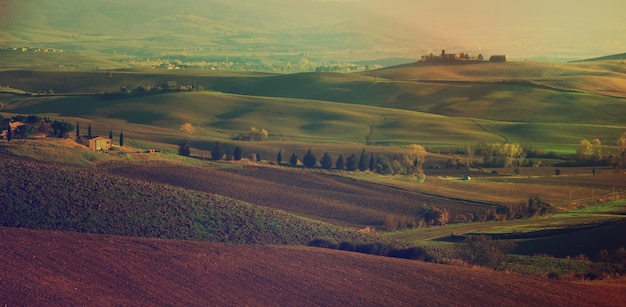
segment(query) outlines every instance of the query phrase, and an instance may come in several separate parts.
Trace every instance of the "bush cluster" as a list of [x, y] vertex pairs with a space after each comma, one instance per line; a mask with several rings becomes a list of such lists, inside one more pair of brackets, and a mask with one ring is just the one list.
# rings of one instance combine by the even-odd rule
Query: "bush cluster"
[[462, 242], [457, 245], [456, 253], [458, 258], [472, 265], [478, 265], [492, 268], [495, 270], [502, 268], [507, 258], [507, 254], [511, 253], [515, 247], [515, 243], [513, 242], [493, 240], [491, 237], [483, 235], [468, 235]]
[[550, 204], [544, 201], [537, 195], [530, 195], [527, 202], [522, 202], [515, 206], [503, 206], [498, 208], [497, 212], [496, 212], [500, 219], [517, 219], [541, 216], [556, 212], [556, 208]]
[[76, 127], [73, 124], [63, 121], [52, 120], [51, 118], [47, 117], [42, 118], [36, 115], [22, 116], [24, 115], [17, 115], [10, 118], [2, 118], [0, 121], [0, 130], [10, 130], [10, 122], [19, 122], [24, 123], [19, 126], [13, 131], [7, 133], [7, 137], [10, 142], [10, 138], [17, 138], [24, 139], [37, 133], [41, 133], [47, 136], [55, 136], [61, 138], [68, 137], [69, 133], [75, 130]]
[[440, 208], [424, 204], [419, 207], [419, 208], [415, 216], [397, 215], [390, 215], [385, 218], [385, 228], [389, 231], [395, 231], [410, 228], [408, 229], [432, 226], [442, 226], [447, 225], [450, 220], [450, 215], [448, 210], [444, 208]]
[[344, 241], [339, 243], [330, 239], [319, 238], [311, 241], [308, 245], [310, 246], [326, 248], [347, 251], [362, 253], [366, 254], [382, 256], [423, 261], [432, 262], [434, 259], [426, 250], [420, 247], [400, 248], [396, 248], [388, 244], [377, 242], [360, 244]]

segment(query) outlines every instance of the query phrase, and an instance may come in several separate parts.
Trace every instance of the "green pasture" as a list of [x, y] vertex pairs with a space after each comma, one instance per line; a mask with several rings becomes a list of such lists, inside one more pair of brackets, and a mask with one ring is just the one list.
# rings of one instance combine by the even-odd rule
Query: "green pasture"
[[439, 227], [422, 228], [389, 233], [385, 234], [391, 238], [412, 242], [410, 243], [436, 244], [453, 234], [457, 235], [474, 234], [518, 234], [529, 233], [549, 229], [563, 229], [585, 225], [595, 225], [601, 223], [626, 219], [626, 200], [618, 201], [593, 205], [583, 208], [570, 211], [537, 218], [503, 221], [495, 221], [480, 223], [473, 223], [455, 224]]
[[[612, 144], [626, 128], [613, 123], [591, 125], [575, 123], [522, 123], [447, 116], [381, 107], [311, 100], [236, 95], [205, 92], [190, 92], [107, 99], [96, 96], [61, 96], [10, 98], [1, 111], [14, 114], [38, 114], [51, 117], [82, 118], [104, 125], [114, 120], [120, 123], [113, 128], [134, 132], [136, 138], [160, 142], [166, 142], [183, 137], [213, 140], [227, 140], [254, 127], [269, 130], [271, 140], [289, 142], [305, 142], [321, 144], [351, 144], [399, 146], [416, 143], [433, 148], [472, 145], [482, 142], [510, 142], [541, 148], [545, 151], [574, 152], [580, 140], [600, 137], [604, 144]], [[178, 130], [183, 123], [191, 123], [196, 129], [193, 136], [184, 136]], [[158, 127], [161, 133], [157, 135], [146, 130], [150, 126]], [[132, 131], [133, 126], [141, 125], [147, 128]]]
[[[590, 259], [594, 259], [602, 249], [611, 252], [626, 245], [623, 234], [626, 227], [626, 200], [620, 200], [590, 206], [539, 218], [495, 222], [459, 224], [386, 233], [389, 238], [409, 242], [416, 245], [428, 246], [440, 252], [450, 249], [460, 239], [454, 236], [470, 234], [503, 235], [512, 236], [509, 240], [513, 240], [517, 246], [507, 265], [507, 269], [528, 274], [544, 275], [549, 272], [554, 272], [561, 275], [583, 273], [600, 268], [600, 264], [593, 264], [588, 261], [561, 259], [569, 256], [574, 257], [583, 254]], [[536, 257], [532, 255], [550, 255], [551, 257]]]
[[0, 70], [13, 69], [22, 69], [26, 67], [33, 69], [53, 69], [62, 71], [81, 70], [110, 69], [119, 69], [128, 67], [128, 65], [115, 61], [105, 59], [100, 57], [87, 55], [74, 52], [62, 51], [53, 52], [51, 51], [43, 52], [25, 51], [25, 52], [9, 50], [11, 51], [0, 50], [0, 57], [3, 59], [0, 62]]
[[[183, 137], [193, 140], [198, 148], [205, 149], [216, 140], [227, 140], [254, 127], [268, 130], [272, 141], [292, 143], [404, 146], [415, 142], [434, 149], [497, 142], [509, 142], [540, 148], [547, 152], [574, 153], [581, 139], [599, 138], [609, 151], [618, 137], [626, 130], [622, 114], [626, 113], [624, 98], [607, 96], [605, 90], [624, 90], [624, 69], [615, 61], [589, 63], [556, 63], [522, 62], [451, 65], [412, 64], [355, 74], [321, 73], [277, 74], [190, 70], [173, 71], [140, 69], [124, 69], [103, 71], [9, 70], [0, 72], [0, 83], [13, 89], [35, 92], [52, 90], [56, 93], [117, 93], [123, 88], [131, 90], [139, 86], [149, 87], [170, 82], [185, 85], [196, 85], [210, 91], [109, 97], [93, 96], [58, 96], [40, 97], [2, 96], [3, 112], [18, 114], [47, 114], [75, 119], [83, 118], [101, 124], [119, 123], [118, 128], [134, 133], [134, 138], [168, 144]], [[196, 128], [193, 135], [183, 135], [178, 131], [179, 125], [189, 122]], [[567, 86], [577, 87], [587, 77], [590, 85], [570, 90]], [[158, 127], [160, 134], [149, 133], [149, 127]]]

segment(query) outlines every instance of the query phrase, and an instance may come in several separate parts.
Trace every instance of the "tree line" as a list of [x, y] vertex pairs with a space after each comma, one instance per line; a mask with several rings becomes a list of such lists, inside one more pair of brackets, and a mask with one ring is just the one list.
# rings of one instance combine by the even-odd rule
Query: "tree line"
[[[42, 117], [34, 115], [25, 116], [21, 115], [17, 115], [10, 118], [1, 118], [0, 116], [2, 130], [6, 130], [6, 137], [7, 141], [11, 141], [13, 139], [25, 139], [31, 136], [39, 134], [47, 136], [55, 136], [59, 138], [67, 138], [69, 134], [75, 129], [75, 126], [69, 122], [54, 120], [48, 117]], [[13, 129], [11, 124], [14, 124]]]
[[[294, 151], [286, 162], [292, 166], [301, 166], [309, 168], [320, 168], [329, 170], [331, 169], [363, 172], [367, 171], [379, 173], [385, 175], [415, 175], [419, 177], [423, 177], [423, 172], [422, 168], [427, 153], [424, 147], [416, 144], [408, 145], [405, 154], [399, 155], [395, 155], [390, 158], [383, 154], [374, 155], [374, 153], [368, 153], [364, 148], [358, 156], [354, 153], [347, 155], [339, 154], [336, 159], [328, 152], [324, 152], [321, 158], [318, 159], [315, 153], [309, 148], [301, 159]], [[277, 164], [283, 164], [283, 159], [282, 150], [279, 150], [276, 160]]]
[[[408, 145], [405, 155], [395, 155], [391, 158], [383, 154], [375, 155], [363, 149], [359, 155], [354, 154], [346, 155], [341, 154], [335, 158], [328, 152], [324, 152], [321, 158], [318, 159], [312, 149], [308, 149], [304, 155], [300, 158], [296, 152], [292, 152], [288, 159], [284, 158], [282, 149], [278, 151], [275, 160], [278, 165], [286, 165], [310, 168], [316, 168], [366, 172], [364, 171], [376, 172], [385, 175], [414, 175], [423, 180], [425, 178], [422, 168], [427, 153], [424, 147], [416, 144]], [[235, 147], [232, 153], [228, 150], [224, 150], [218, 140], [211, 150], [211, 160], [233, 160], [238, 161], [244, 158], [243, 150], [240, 146]], [[189, 143], [185, 138], [178, 143], [178, 154], [184, 156], [191, 156], [191, 148]], [[261, 153], [257, 153], [248, 154], [248, 159], [255, 161], [262, 161]], [[263, 130], [251, 131], [255, 133]]]

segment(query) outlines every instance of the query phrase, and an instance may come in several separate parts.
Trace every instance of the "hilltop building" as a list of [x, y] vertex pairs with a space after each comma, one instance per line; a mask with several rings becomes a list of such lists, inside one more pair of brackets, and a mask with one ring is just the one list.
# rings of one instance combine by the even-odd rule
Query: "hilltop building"
[[491, 62], [507, 62], [508, 60], [508, 59], [507, 55], [492, 55], [489, 60]]

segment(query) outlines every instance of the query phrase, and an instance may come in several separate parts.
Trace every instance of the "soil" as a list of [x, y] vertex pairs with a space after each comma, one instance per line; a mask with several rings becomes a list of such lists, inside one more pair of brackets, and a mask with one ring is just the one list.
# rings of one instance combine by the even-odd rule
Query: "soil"
[[222, 306], [243, 305], [277, 305], [440, 306], [500, 305], [508, 306], [621, 306], [626, 300], [626, 284], [623, 280], [608, 282], [572, 282], [528, 277], [482, 269], [436, 264], [309, 247], [230, 245], [216, 243], [166, 240], [9, 228], [0, 228], [0, 304], [28, 306], [41, 305], [218, 305]]
[[109, 172], [131, 178], [153, 182], [158, 182], [204, 192], [213, 193], [237, 199], [254, 204], [282, 210], [299, 215], [340, 225], [354, 227], [373, 226], [381, 226], [385, 218], [389, 213], [414, 216], [422, 203], [449, 210], [450, 214], [482, 212], [493, 207], [491, 204], [417, 192], [337, 176], [327, 175], [292, 168], [248, 166], [225, 168], [203, 168], [163, 163], [158, 165], [137, 163], [125, 164], [112, 164], [107, 167]]

